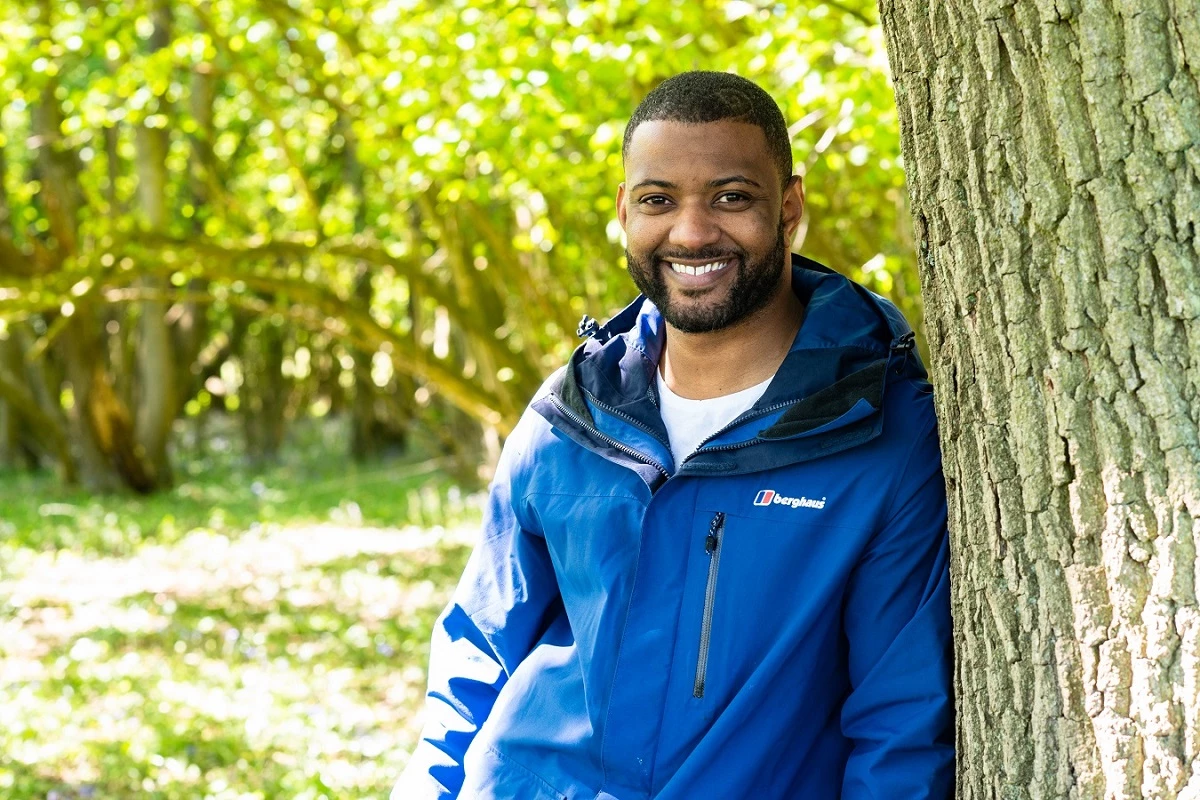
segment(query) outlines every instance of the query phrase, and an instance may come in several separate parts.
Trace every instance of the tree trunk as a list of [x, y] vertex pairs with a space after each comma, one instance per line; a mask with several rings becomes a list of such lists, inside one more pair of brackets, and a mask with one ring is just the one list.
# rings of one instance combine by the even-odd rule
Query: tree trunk
[[[212, 64], [204, 61], [192, 71], [189, 106], [196, 128], [189, 138], [189, 163], [188, 188], [192, 196], [193, 214], [193, 237], [205, 237], [203, 220], [209, 209], [211, 194], [207, 180], [215, 161], [212, 145], [215, 135], [214, 115], [216, 90]], [[210, 323], [207, 304], [191, 301], [177, 301], [168, 312], [172, 335], [174, 359], [174, 398], [176, 411], [181, 408], [203, 387], [203, 380], [197, 380], [204, 367], [197, 361], [210, 339]], [[208, 290], [209, 282], [202, 278], [194, 278], [188, 281], [188, 292], [203, 296]], [[207, 1], [200, 4], [207, 14]]]
[[950, 507], [958, 701], [959, 798], [1200, 798], [1200, 613], [1195, 592], [1200, 519], [1200, 5], [1184, 0], [881, 0], [881, 14], [893, 70], [915, 223]]
[[[354, 360], [354, 392], [351, 410], [352, 423], [351, 429], [350, 455], [355, 462], [362, 463], [377, 459], [380, 454], [386, 429], [378, 411], [378, 394], [372, 377], [373, 367], [373, 354], [361, 348], [354, 348], [351, 353]], [[360, 263], [354, 284], [354, 295], [364, 309], [369, 309], [373, 296], [369, 266]]]
[[[104, 380], [103, 352], [95, 341], [94, 317], [89, 304], [81, 303], [74, 317], [61, 334], [56, 344], [63, 354], [67, 380], [71, 383], [74, 402], [69, 414], [70, 437], [81, 480], [87, 488], [99, 491], [113, 490], [120, 486], [122, 479], [106, 448], [106, 434], [120, 428], [119, 424], [106, 424], [105, 413], [112, 408], [111, 404], [93, 408], [92, 382], [96, 379]], [[49, 221], [54, 247], [49, 249], [61, 260], [75, 252], [79, 209], [83, 201], [77, 180], [80, 169], [77, 154], [63, 143], [60, 133], [62, 118], [55, 92], [57, 83], [51, 80], [43, 90], [40, 102], [32, 108], [36, 153], [36, 172], [44, 188], [39, 197]], [[50, 15], [50, 4], [43, 2], [42, 11], [47, 20]]]
[[[155, 297], [141, 303], [137, 337], [137, 388], [135, 432], [137, 447], [156, 487], [169, 486], [172, 481], [167, 447], [176, 411], [176, 375], [173, 342], [167, 321], [167, 302]], [[137, 129], [137, 164], [139, 200], [147, 228], [154, 233], [165, 233], [168, 216], [166, 207], [168, 131], [165, 126], [151, 127], [145, 123]], [[169, 46], [171, 14], [166, 0], [154, 0], [150, 14], [155, 28], [150, 38], [151, 52]], [[142, 277], [138, 284], [147, 290], [162, 292], [169, 288], [164, 277]], [[159, 97], [160, 116], [166, 100]]]
[[[117, 490], [122, 484], [139, 491], [148, 491], [157, 486], [133, 440], [132, 424], [127, 406], [116, 393], [101, 341], [102, 331], [93, 299], [81, 296], [69, 321], [55, 340], [54, 347], [61, 355], [66, 379], [71, 386], [73, 402], [68, 411], [69, 438], [81, 481], [92, 491]], [[77, 178], [83, 169], [78, 155], [64, 138], [57, 78], [52, 77], [42, 86], [38, 100], [31, 109], [33, 132], [29, 145], [35, 152], [35, 173], [42, 186], [37, 198], [49, 223], [49, 235], [40, 242], [46, 271], [59, 268], [79, 251], [79, 215], [85, 199]], [[49, 44], [55, 5], [48, 0], [39, 0], [39, 41]]]
[[285, 350], [285, 329], [268, 318], [254, 320], [248, 324], [246, 336], [242, 339], [241, 360], [243, 383], [238, 393], [247, 455], [253, 463], [260, 464], [277, 461], [284, 441], [288, 422], [287, 407], [291, 384], [282, 372]]
[[[19, 460], [27, 464], [31, 461], [22, 451], [20, 439], [20, 423], [19, 416], [11, 403], [0, 396], [0, 469], [16, 466]], [[5, 136], [0, 128], [0, 278], [5, 277], [7, 272], [7, 262], [13, 259], [8, 249], [15, 249], [12, 244], [12, 231], [10, 225], [10, 214], [6, 191], [7, 167], [5, 152]], [[2, 361], [7, 334], [0, 334], [0, 359]]]
[[63, 483], [74, 483], [77, 478], [74, 459], [67, 434], [67, 425], [58, 401], [50, 392], [42, 361], [27, 363], [25, 357], [28, 346], [25, 323], [10, 323], [4, 338], [0, 339], [0, 397], [4, 412], [4, 423], [0, 428], [0, 463], [15, 464], [19, 458], [27, 467], [36, 468], [47, 462], [55, 463]]
[[132, 421], [128, 409], [115, 392], [110, 372], [106, 369], [104, 353], [97, 331], [95, 311], [90, 304], [81, 304], [57, 342], [64, 362], [66, 379], [71, 385], [73, 400], [68, 419], [81, 482], [89, 490], [101, 492], [115, 491], [123, 485], [143, 493], [151, 491], [155, 485], [133, 445]]
[[[387, 429], [383, 417], [378, 413], [382, 403], [372, 377], [374, 351], [355, 346], [350, 352], [354, 362], [354, 384], [351, 408], [351, 425], [350, 456], [355, 461], [361, 463], [377, 459], [381, 454]], [[355, 200], [354, 221], [354, 234], [362, 234], [368, 227], [364, 169], [359, 161], [357, 140], [353, 126], [341, 115], [334, 129], [344, 142], [341, 152], [341, 183], [353, 192]], [[362, 310], [369, 312], [374, 299], [371, 264], [360, 262], [355, 267], [353, 295]]]

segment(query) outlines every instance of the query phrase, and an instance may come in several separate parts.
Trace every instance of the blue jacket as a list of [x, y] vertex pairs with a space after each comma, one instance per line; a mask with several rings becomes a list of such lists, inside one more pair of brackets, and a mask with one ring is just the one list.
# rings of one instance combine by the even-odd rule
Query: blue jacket
[[892, 305], [818, 264], [795, 256], [792, 281], [807, 314], [790, 352], [761, 400], [682, 462], [674, 465], [658, 408], [654, 374], [665, 336], [656, 307], [641, 298], [596, 332], [544, 386], [507, 441], [490, 494], [482, 538], [433, 634], [425, 728], [393, 799], [454, 798], [521, 800], [674, 800], [762, 798], [821, 800], [949, 798], [953, 779], [951, 645], [946, 505], [931, 393], [907, 323]]

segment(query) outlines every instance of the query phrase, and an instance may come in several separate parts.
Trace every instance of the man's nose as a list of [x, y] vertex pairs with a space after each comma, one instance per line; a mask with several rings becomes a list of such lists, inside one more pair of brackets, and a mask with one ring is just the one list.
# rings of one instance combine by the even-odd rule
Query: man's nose
[[703, 247], [717, 243], [722, 235], [710, 209], [689, 204], [680, 208], [670, 232], [669, 240], [671, 245], [688, 250], [699, 250]]

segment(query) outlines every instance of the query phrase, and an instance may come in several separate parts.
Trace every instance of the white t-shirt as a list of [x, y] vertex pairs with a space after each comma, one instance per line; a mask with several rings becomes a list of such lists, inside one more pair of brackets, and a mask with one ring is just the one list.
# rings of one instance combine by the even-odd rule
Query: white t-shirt
[[693, 453], [701, 443], [751, 407], [764, 393], [773, 378], [733, 394], [702, 400], [685, 399], [670, 391], [660, 371], [656, 370], [661, 415], [668, 433], [669, 441], [676, 468], [680, 466], [685, 458]]

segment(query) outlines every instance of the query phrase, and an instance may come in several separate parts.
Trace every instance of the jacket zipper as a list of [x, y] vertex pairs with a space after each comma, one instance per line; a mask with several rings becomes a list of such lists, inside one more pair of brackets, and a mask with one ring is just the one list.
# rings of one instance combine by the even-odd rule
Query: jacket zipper
[[[792, 405], [797, 401], [789, 401], [772, 405], [762, 409], [751, 409], [733, 420], [721, 429], [711, 434], [701, 442], [691, 454], [684, 459], [685, 463], [707, 446], [708, 442], [712, 441], [727, 432], [746, 423]], [[739, 449], [756, 443], [758, 437], [754, 437], [745, 441], [732, 444], [713, 447], [705, 452]]]
[[[735, 443], [710, 447], [706, 449], [707, 443], [715, 439], [734, 428], [758, 418], [791, 405], [795, 402], [778, 403], [753, 413], [746, 411], [747, 416], [741, 416], [732, 421], [723, 428], [705, 439], [685, 460], [689, 460], [704, 448], [706, 453], [741, 449], [756, 443], [757, 437]], [[913, 345], [911, 339], [906, 346], [893, 346], [893, 351], [904, 351], [907, 359], [907, 351], [912, 349]]]
[[630, 425], [639, 429], [669, 449], [670, 449], [669, 443], [661, 439], [656, 433], [639, 421], [630, 415], [606, 404], [598, 400], [590, 392], [588, 395], [594, 405], [598, 408], [629, 423]]
[[640, 452], [599, 431], [594, 425], [588, 423], [573, 411], [565, 406], [554, 394], [549, 395], [551, 401], [558, 409], [579, 426], [603, 442], [641, 462], [653, 467], [659, 471], [664, 478], [669, 478], [670, 474], [665, 468]]
[[[775, 404], [759, 410], [751, 409], [733, 420], [721, 429], [705, 438], [685, 460], [689, 460], [700, 452], [708, 443], [734, 428], [761, 417], [794, 404], [795, 400]], [[895, 353], [902, 352], [906, 360], [909, 354], [915, 346], [915, 333], [909, 332], [898, 339], [890, 347], [889, 353]], [[755, 443], [757, 437], [740, 442], [708, 448], [705, 452], [729, 451], [743, 448]]]
[[717, 512], [711, 521], [708, 533], [705, 539], [705, 551], [709, 557], [709, 561], [701, 627], [699, 647], [693, 694], [697, 698], [702, 698], [704, 694], [711, 635], [711, 631], [721, 547], [721, 536], [723, 532], [725, 516], [724, 512]]

